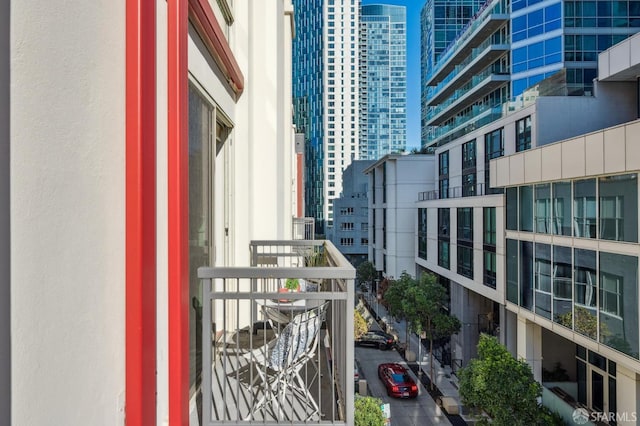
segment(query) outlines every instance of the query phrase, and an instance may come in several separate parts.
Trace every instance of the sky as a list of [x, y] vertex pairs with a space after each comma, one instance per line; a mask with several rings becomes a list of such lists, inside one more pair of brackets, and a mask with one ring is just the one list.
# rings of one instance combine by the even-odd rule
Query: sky
[[383, 4], [400, 5], [406, 7], [407, 25], [407, 151], [420, 147], [420, 97], [421, 93], [420, 82], [420, 12], [426, 0], [362, 0], [362, 5], [377, 4]]

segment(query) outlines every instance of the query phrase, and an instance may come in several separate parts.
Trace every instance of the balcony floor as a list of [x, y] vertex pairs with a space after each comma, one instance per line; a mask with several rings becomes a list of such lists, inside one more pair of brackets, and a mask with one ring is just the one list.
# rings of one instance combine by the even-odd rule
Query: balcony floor
[[212, 371], [212, 398], [213, 402], [211, 423], [204, 421], [202, 425], [213, 424], [224, 424], [246, 420], [247, 424], [256, 423], [317, 423], [338, 420], [337, 407], [333, 401], [337, 400], [331, 383], [327, 349], [324, 344], [325, 330], [321, 332], [320, 339], [313, 362], [319, 362], [321, 375], [320, 384], [316, 378], [315, 367], [309, 362], [303, 366], [300, 374], [311, 394], [320, 407], [321, 415], [316, 414], [311, 402], [303, 392], [291, 390], [286, 393], [284, 406], [280, 411], [270, 403], [257, 410], [252, 409], [264, 395], [264, 388], [256, 369], [265, 367], [251, 363], [250, 348], [258, 348], [272, 340], [274, 336], [273, 330], [258, 328], [256, 334], [252, 334], [248, 329], [241, 330], [237, 333], [222, 346], [214, 347], [215, 361]]

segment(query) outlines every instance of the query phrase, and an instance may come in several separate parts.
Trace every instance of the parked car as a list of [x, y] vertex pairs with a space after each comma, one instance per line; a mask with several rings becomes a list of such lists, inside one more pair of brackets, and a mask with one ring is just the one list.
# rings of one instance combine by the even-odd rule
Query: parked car
[[403, 366], [397, 363], [383, 363], [378, 366], [378, 376], [384, 384], [387, 391], [387, 395], [398, 398], [415, 398], [418, 394], [418, 389], [417, 385]]
[[359, 386], [360, 376], [359, 369], [357, 361], [354, 360], [354, 389], [356, 393], [359, 391]]
[[395, 338], [394, 336], [384, 332], [375, 330], [370, 330], [357, 339], [355, 343], [360, 346], [367, 346], [376, 347], [382, 350], [388, 349], [392, 348], [395, 344]]

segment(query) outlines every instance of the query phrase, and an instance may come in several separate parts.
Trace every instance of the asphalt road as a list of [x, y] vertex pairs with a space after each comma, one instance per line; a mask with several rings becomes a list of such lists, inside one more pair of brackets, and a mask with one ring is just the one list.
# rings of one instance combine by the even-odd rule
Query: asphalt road
[[[369, 395], [379, 398], [385, 403], [390, 403], [391, 410], [391, 426], [414, 426], [447, 425], [451, 424], [441, 410], [426, 391], [423, 386], [419, 384], [419, 396], [414, 399], [398, 399], [387, 396], [385, 387], [377, 375], [377, 368], [379, 364], [387, 362], [397, 362], [406, 366], [405, 360], [394, 350], [381, 350], [373, 348], [355, 346], [355, 358], [359, 366], [361, 379], [366, 379]], [[409, 371], [413, 378], [418, 382], [414, 374]]]

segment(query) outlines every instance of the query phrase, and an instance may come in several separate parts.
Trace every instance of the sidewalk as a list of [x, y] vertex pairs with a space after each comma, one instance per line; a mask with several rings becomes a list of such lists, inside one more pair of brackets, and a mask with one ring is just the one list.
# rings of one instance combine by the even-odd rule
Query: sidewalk
[[[435, 378], [433, 391], [431, 387], [429, 350], [423, 346], [420, 351], [418, 336], [414, 333], [409, 333], [409, 340], [407, 344], [406, 321], [397, 322], [389, 315], [387, 311], [375, 298], [371, 293], [358, 293], [369, 310], [373, 318], [384, 331], [397, 336], [399, 346], [406, 348], [406, 351], [399, 351], [409, 366], [420, 378], [425, 388], [436, 401], [440, 401], [448, 418], [453, 426], [468, 424], [460, 414], [462, 408], [458, 390], [458, 378], [453, 374], [450, 366], [441, 366], [437, 359], [433, 358], [434, 363], [433, 368]], [[419, 359], [421, 354], [423, 360]], [[411, 361], [407, 360], [408, 355]]]

